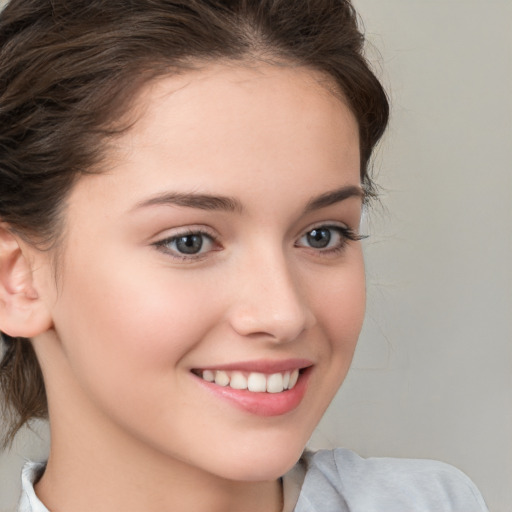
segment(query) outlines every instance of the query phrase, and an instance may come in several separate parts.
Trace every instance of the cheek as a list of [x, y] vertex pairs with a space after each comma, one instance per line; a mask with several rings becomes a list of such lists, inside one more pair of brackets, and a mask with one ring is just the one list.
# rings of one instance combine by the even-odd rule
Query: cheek
[[63, 277], [64, 287], [56, 315], [55, 324], [71, 365], [77, 374], [93, 383], [108, 382], [110, 390], [130, 383], [134, 376], [150, 373], [156, 378], [169, 371], [169, 365], [176, 365], [203, 337], [214, 322], [217, 314], [211, 300], [212, 295], [207, 285], [185, 275], [178, 277], [174, 274], [138, 265], [134, 261], [124, 263], [117, 261], [115, 266], [104, 264], [102, 260], [88, 266], [90, 270]]
[[317, 321], [322, 327], [329, 342], [328, 346], [332, 353], [332, 357], [339, 353], [345, 360], [347, 356], [351, 358], [359, 336], [364, 318], [366, 297], [364, 265], [361, 257], [355, 258], [353, 264], [343, 268], [329, 276], [322, 287], [322, 292], [315, 297], [315, 304]]

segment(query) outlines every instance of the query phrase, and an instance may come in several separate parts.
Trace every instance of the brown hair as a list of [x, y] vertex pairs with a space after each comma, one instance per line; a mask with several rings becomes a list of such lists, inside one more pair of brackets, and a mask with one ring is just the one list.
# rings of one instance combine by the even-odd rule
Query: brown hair
[[[358, 29], [356, 14], [349, 0], [12, 0], [0, 14], [0, 219], [15, 232], [41, 247], [57, 245], [62, 205], [74, 182], [84, 173], [90, 173], [101, 160], [107, 141], [116, 135], [115, 123], [129, 108], [130, 102], [141, 86], [156, 77], [185, 70], [196, 63], [220, 59], [239, 60], [253, 58], [309, 67], [327, 75], [337, 84], [357, 119], [360, 133], [361, 180], [368, 192], [373, 189], [367, 166], [373, 149], [385, 129], [388, 118], [388, 103], [382, 87], [370, 69], [363, 55], [364, 37]], [[3, 395], [3, 408], [12, 420], [5, 438], [7, 444], [18, 430], [30, 418], [47, 417], [47, 407], [42, 374], [29, 340], [3, 336], [5, 347], [0, 367], [0, 391]]]

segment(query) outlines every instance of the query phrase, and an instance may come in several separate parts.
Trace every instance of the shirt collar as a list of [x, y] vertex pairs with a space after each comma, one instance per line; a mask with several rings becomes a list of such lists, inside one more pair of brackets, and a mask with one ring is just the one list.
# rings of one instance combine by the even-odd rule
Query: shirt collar
[[46, 467], [46, 463], [36, 462], [29, 462], [24, 465], [22, 472], [22, 490], [18, 510], [18, 512], [49, 512], [48, 510], [37, 497], [34, 490], [34, 486], [42, 475]]

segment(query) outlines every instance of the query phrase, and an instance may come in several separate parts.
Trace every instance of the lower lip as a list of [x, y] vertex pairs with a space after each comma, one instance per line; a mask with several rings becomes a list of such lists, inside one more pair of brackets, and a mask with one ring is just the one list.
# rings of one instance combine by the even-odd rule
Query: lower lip
[[246, 390], [237, 390], [227, 386], [223, 387], [194, 376], [203, 387], [220, 398], [232, 403], [236, 407], [247, 412], [255, 415], [267, 417], [283, 415], [292, 411], [299, 406], [305, 394], [311, 371], [311, 366], [301, 371], [296, 384], [291, 390], [287, 390], [279, 393], [253, 392]]

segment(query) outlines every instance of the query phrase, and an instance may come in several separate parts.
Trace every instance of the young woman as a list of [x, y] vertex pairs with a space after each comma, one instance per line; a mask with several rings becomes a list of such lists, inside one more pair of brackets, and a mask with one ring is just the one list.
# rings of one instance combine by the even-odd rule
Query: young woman
[[385, 94], [362, 56], [362, 39], [351, 4], [340, 0], [122, 0], [12, 0], [0, 16], [0, 321], [5, 347], [0, 373], [5, 409], [12, 417], [7, 443], [26, 420], [49, 416], [52, 440], [48, 462], [26, 464], [20, 512], [136, 511], [325, 511], [484, 511], [486, 506], [473, 484], [457, 470], [439, 463], [409, 460], [363, 459], [346, 449], [303, 454], [305, 444], [348, 371], [364, 316], [365, 286], [359, 227], [362, 206], [373, 193], [368, 169], [371, 152], [387, 125], [388, 107]]

